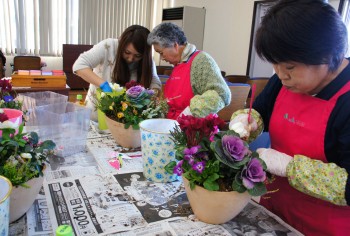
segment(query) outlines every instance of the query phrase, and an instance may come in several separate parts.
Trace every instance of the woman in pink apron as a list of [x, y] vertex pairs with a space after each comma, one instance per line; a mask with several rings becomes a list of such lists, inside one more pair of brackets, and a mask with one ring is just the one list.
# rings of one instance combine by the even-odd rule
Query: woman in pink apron
[[154, 46], [155, 51], [159, 53], [162, 59], [175, 66], [172, 73], [166, 83], [164, 90], [164, 97], [167, 99], [169, 107], [168, 118], [172, 119], [176, 119], [181, 113], [186, 115], [191, 114], [198, 117], [203, 117], [211, 113], [216, 113], [224, 107], [228, 105], [231, 99], [231, 94], [229, 89], [221, 74], [219, 67], [210, 55], [202, 51], [197, 51], [195, 45], [188, 43], [185, 35], [181, 28], [172, 23], [162, 23], [154, 28], [148, 37], [148, 43]]
[[[271, 139], [271, 148], [265, 149], [258, 149], [260, 156], [266, 163], [270, 172], [276, 176], [275, 180], [267, 186], [270, 192], [261, 198], [260, 203], [305, 235], [349, 235], [350, 229], [350, 181], [349, 177], [350, 167], [350, 69], [349, 60], [344, 56], [348, 46], [346, 28], [336, 10], [326, 2], [318, 0], [284, 0], [271, 7], [264, 17], [256, 34], [255, 48], [260, 57], [272, 63], [276, 74], [272, 77], [262, 93], [256, 98], [253, 107], [262, 117], [266, 131], [269, 131]], [[240, 120], [244, 118], [242, 114]]]

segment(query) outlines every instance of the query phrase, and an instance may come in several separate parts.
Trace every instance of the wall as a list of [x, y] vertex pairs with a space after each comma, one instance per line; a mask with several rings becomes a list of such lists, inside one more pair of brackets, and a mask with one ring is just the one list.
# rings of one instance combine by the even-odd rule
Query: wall
[[183, 0], [177, 0], [173, 1], [169, 0], [164, 0], [163, 6], [176, 7], [185, 6], [202, 7], [206, 8], [205, 26], [203, 50], [210, 54], [216, 61], [221, 69], [222, 70], [226, 71], [227, 74], [245, 74], [247, 65], [249, 45], [251, 25], [254, 1], [252, 0], [203, 0], [199, 1]]
[[[216, 61], [221, 69], [228, 74], [238, 74], [245, 75], [247, 67], [250, 39], [253, 11], [255, 0], [195, 0], [157, 0], [155, 6], [155, 21], [151, 24], [156, 25], [161, 23], [162, 8], [186, 6], [201, 7], [206, 8], [204, 40], [203, 50], [209, 53]], [[43, 59], [48, 65], [46, 69], [62, 69], [62, 58], [48, 57], [43, 57]], [[13, 61], [13, 57], [7, 57], [6, 69], [6, 76], [10, 76], [12, 71], [10, 65]], [[339, 0], [329, 0], [330, 4], [338, 10]], [[159, 56], [156, 52], [154, 55], [156, 61], [159, 61]]]
[[[247, 67], [249, 50], [250, 38], [253, 12], [255, 0], [199, 0], [195, 1], [191, 0], [163, 0], [163, 8], [170, 7], [178, 7], [185, 6], [202, 7], [206, 8], [206, 13], [204, 39], [204, 43], [203, 50], [209, 53], [216, 61], [221, 69], [222, 70], [226, 71], [226, 74], [238, 74], [245, 75]], [[338, 10], [339, 0], [329, 0], [330, 4]]]

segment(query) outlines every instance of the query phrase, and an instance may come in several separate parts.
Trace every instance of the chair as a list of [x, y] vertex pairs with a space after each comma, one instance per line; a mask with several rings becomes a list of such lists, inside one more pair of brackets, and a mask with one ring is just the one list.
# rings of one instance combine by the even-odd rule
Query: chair
[[247, 83], [247, 82], [249, 78], [249, 76], [245, 75], [226, 75], [225, 78], [226, 81], [233, 83]]
[[165, 69], [163, 74], [169, 76], [171, 75], [173, 68], [168, 68], [170, 69]]
[[165, 72], [165, 70], [171, 70], [174, 68], [171, 66], [156, 66], [157, 74], [160, 75], [166, 75]]
[[67, 84], [71, 89], [76, 90], [86, 90], [88, 89], [90, 84], [84, 80], [80, 77], [73, 73], [72, 68], [72, 67], [74, 63], [80, 55], [82, 53], [89, 50], [93, 47], [93, 45], [75, 44], [63, 44], [62, 46], [63, 52], [62, 51], [63, 55], [62, 54], [63, 60], [63, 71], [65, 72], [67, 79]]
[[38, 56], [15, 56], [12, 64], [11, 64], [13, 73], [14, 71], [23, 70], [41, 70], [42, 65], [41, 64], [41, 58]]
[[[256, 85], [256, 89], [254, 97], [254, 99], [260, 94], [265, 87], [269, 80], [269, 77], [253, 77], [249, 79], [248, 78], [247, 83], [252, 87], [254, 83]], [[251, 103], [250, 102], [251, 94], [248, 95], [247, 104]]]
[[250, 90], [250, 86], [249, 84], [239, 83], [228, 83], [231, 93], [231, 100], [230, 104], [218, 112], [218, 116], [225, 121], [230, 121], [230, 119], [233, 113], [237, 110], [245, 108], [247, 98]]
[[169, 76], [167, 75], [158, 75], [159, 78], [162, 83], [164, 83], [168, 80]]

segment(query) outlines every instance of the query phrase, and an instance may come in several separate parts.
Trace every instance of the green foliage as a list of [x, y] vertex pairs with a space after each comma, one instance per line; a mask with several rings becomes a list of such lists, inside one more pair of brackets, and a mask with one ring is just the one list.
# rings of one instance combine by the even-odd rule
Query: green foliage
[[43, 171], [45, 167], [45, 163], [50, 155], [52, 154], [56, 144], [51, 140], [47, 140], [40, 143], [38, 134], [34, 132], [27, 133], [23, 133], [23, 122], [18, 129], [18, 133], [15, 134], [16, 130], [12, 128], [1, 128], [2, 134], [0, 138], [0, 175], [4, 176], [10, 180], [13, 186], [21, 186], [26, 187], [26, 182], [31, 179], [43, 175]]
[[166, 101], [160, 99], [154, 94], [153, 90], [148, 90], [138, 85], [139, 93], [133, 97], [128, 95], [128, 91], [135, 89], [136, 85], [131, 87], [127, 90], [123, 88], [116, 84], [113, 85], [113, 92], [109, 93], [105, 93], [98, 89], [97, 92], [97, 96], [95, 102], [96, 108], [102, 111], [105, 115], [111, 119], [124, 124], [125, 129], [130, 127], [130, 126], [134, 129], [139, 129], [139, 123], [145, 119], [156, 118], [164, 118], [167, 112], [168, 108]]
[[170, 174], [174, 173], [178, 175], [181, 175], [189, 181], [190, 188], [194, 189], [197, 185], [211, 191], [236, 191], [240, 193], [247, 192], [253, 196], [260, 196], [267, 192], [264, 181], [266, 180], [266, 163], [259, 157], [258, 153], [249, 150], [249, 146], [245, 141], [241, 139], [237, 133], [231, 130], [221, 131], [218, 129], [223, 122], [217, 115], [211, 114], [204, 118], [199, 118], [191, 116], [183, 116], [178, 118], [179, 126], [176, 126], [171, 132], [171, 139], [174, 141], [176, 153], [176, 160], [169, 163], [165, 166], [165, 170]]

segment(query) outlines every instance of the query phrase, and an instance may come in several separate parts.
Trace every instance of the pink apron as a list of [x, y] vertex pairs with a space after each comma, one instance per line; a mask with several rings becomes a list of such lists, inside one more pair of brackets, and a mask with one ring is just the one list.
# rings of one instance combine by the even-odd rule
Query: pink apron
[[169, 78], [166, 82], [164, 89], [164, 95], [168, 102], [169, 108], [168, 115], [167, 113], [167, 118], [172, 119], [176, 119], [185, 108], [190, 105], [190, 101], [194, 95], [192, 90], [191, 83], [190, 75], [192, 62], [193, 60], [200, 51], [197, 51], [193, 53], [188, 61], [184, 63], [181, 63], [175, 66]]
[[[272, 148], [292, 156], [296, 154], [304, 155], [310, 158], [327, 162], [324, 147], [325, 134], [328, 120], [339, 96], [350, 90], [350, 82], [349, 82], [328, 101], [314, 97], [295, 93], [289, 91], [283, 87], [278, 95], [270, 122], [270, 132]], [[287, 178], [276, 176], [276, 180], [268, 186], [268, 191], [279, 190], [261, 197], [261, 204], [287, 222], [305, 235], [347, 235], [350, 231], [350, 206], [337, 206], [328, 202], [315, 198], [300, 192], [289, 185]]]

